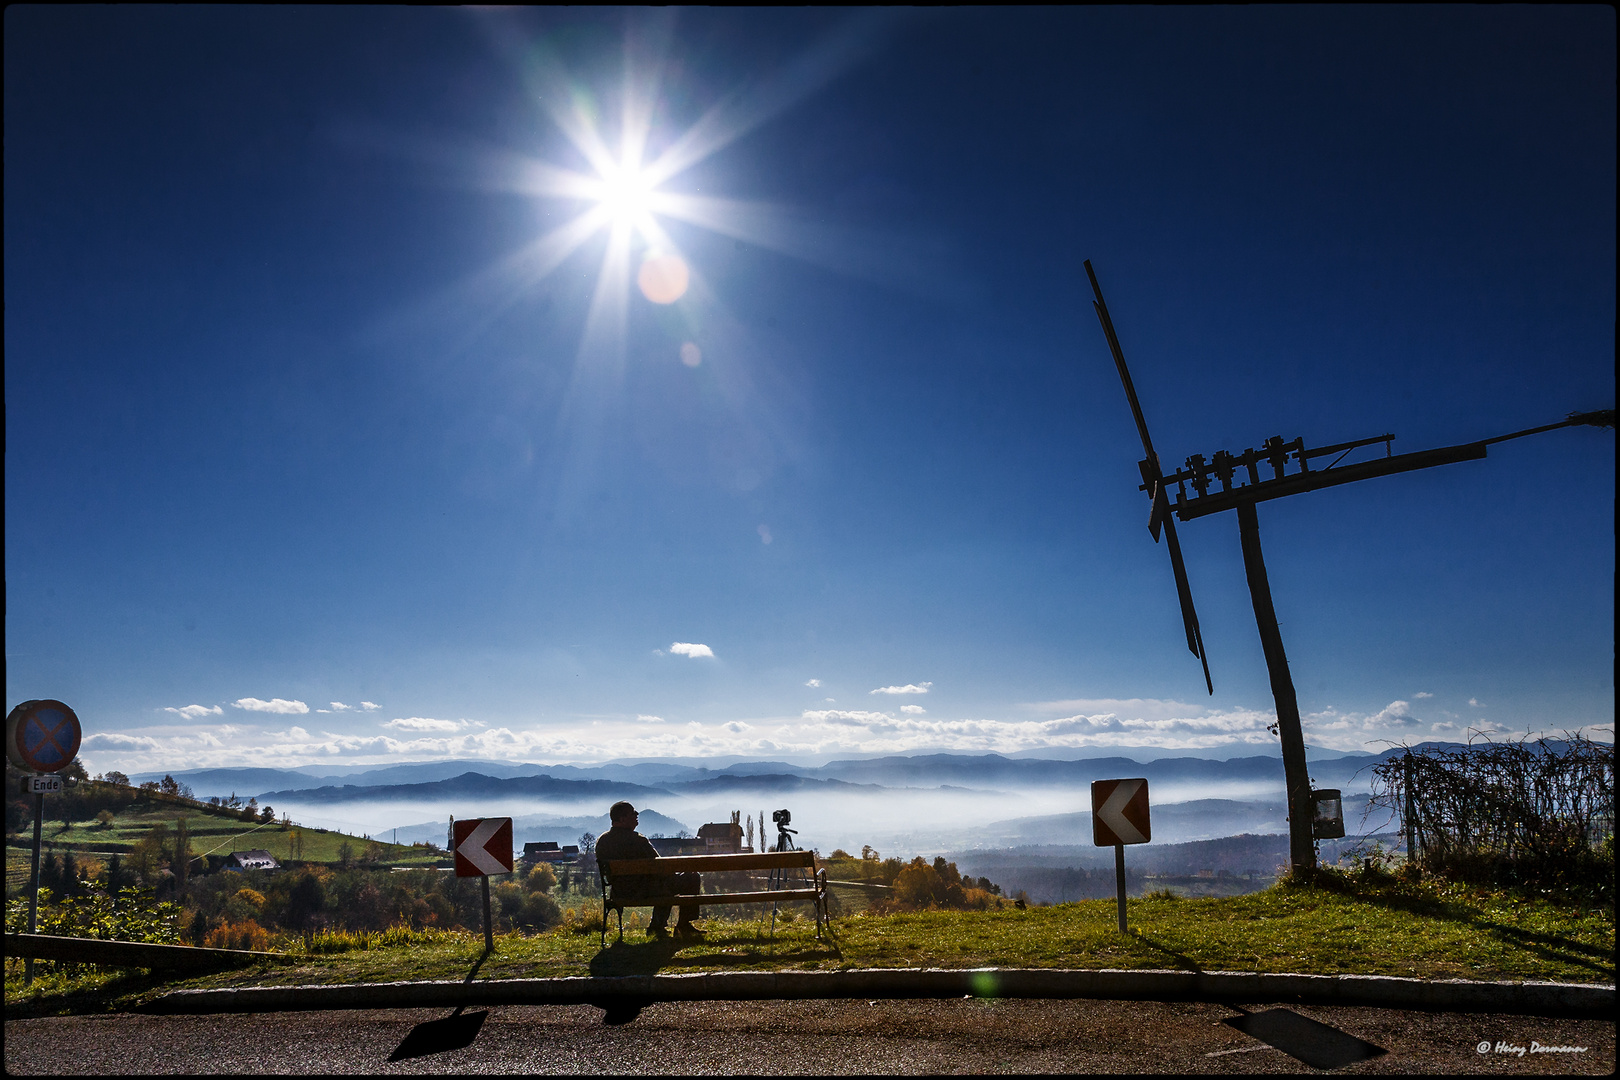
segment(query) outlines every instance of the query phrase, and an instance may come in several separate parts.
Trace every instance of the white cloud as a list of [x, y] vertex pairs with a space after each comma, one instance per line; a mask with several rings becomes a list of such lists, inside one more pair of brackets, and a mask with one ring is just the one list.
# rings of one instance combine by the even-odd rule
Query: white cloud
[[361, 701], [361, 709], [365, 711], [375, 711], [381, 707], [376, 703], [368, 701]]
[[670, 652], [677, 655], [683, 655], [693, 658], [713, 658], [714, 654], [710, 647], [705, 644], [676, 642], [671, 645]]
[[197, 704], [193, 704], [180, 708], [166, 707], [164, 711], [177, 714], [185, 719], [194, 719], [210, 715], [222, 715], [222, 710], [219, 706], [211, 707], [204, 706]]
[[752, 725], [741, 721], [730, 721], [723, 725], [724, 730], [737, 734], [741, 733], [752, 728]]
[[806, 710], [800, 715], [804, 719], [822, 723], [859, 724], [891, 723], [894, 719], [887, 714], [880, 712], [837, 710]]
[[805, 686], [813, 688], [819, 688], [821, 685], [821, 680], [813, 678], [805, 682]]
[[635, 718], [637, 722], [650, 723], [665, 723], [665, 719], [657, 715], [645, 714], [637, 714]]
[[1434, 697], [1433, 693], [1420, 691], [1413, 696], [1418, 699], [1425, 699]]
[[135, 736], [119, 733], [98, 732], [83, 737], [81, 747], [86, 750], [106, 749], [123, 751], [132, 750], [158, 750], [163, 745], [155, 738], [144, 736]]
[[907, 704], [900, 707], [901, 712], [909, 714], [925, 714], [927, 710], [920, 706], [912, 705]]
[[310, 710], [305, 702], [278, 698], [267, 701], [249, 697], [232, 702], [235, 707], [246, 710], [282, 714], [307, 714]]
[[890, 686], [878, 688], [869, 692], [872, 694], [898, 695], [917, 694], [927, 694], [932, 685], [931, 681], [918, 684], [909, 684], [902, 686]]
[[341, 702], [335, 701], [330, 702], [331, 710], [317, 710], [322, 712], [331, 711], [345, 711], [349, 710], [353, 707]]
[[1471, 697], [1468, 701], [1469, 706], [1477, 708], [1484, 708], [1483, 704]]
[[432, 718], [412, 717], [410, 718], [398, 718], [387, 721], [381, 726], [399, 731], [422, 732], [457, 732], [469, 725], [464, 721], [441, 720]]

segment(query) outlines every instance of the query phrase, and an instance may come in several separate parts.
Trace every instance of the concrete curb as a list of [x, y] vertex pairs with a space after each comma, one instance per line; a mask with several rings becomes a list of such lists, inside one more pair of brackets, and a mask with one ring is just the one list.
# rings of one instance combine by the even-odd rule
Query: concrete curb
[[138, 1011], [164, 1014], [466, 1006], [607, 1004], [618, 1002], [864, 998], [912, 999], [976, 997], [997, 998], [1225, 1001], [1251, 1003], [1281, 1002], [1568, 1017], [1613, 1016], [1616, 1003], [1615, 985], [1523, 982], [1431, 981], [1403, 977], [1140, 970], [988, 969], [868, 969], [837, 971], [732, 972], [615, 977], [564, 977], [473, 982], [449, 981], [232, 988], [176, 991], [141, 1005]]

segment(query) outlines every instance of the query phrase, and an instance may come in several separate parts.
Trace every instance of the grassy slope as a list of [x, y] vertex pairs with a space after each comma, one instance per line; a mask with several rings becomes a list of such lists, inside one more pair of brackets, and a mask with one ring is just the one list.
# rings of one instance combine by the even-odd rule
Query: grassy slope
[[[302, 836], [301, 862], [337, 863], [342, 845], [348, 842], [356, 859], [364, 854], [369, 842], [359, 837], [297, 825], [284, 829], [279, 822], [263, 825], [245, 822], [233, 814], [193, 807], [134, 805], [117, 814], [111, 828], [102, 828], [94, 821], [75, 822], [65, 830], [60, 821], [46, 820], [41, 837], [60, 854], [64, 845], [72, 845], [76, 853], [103, 855], [114, 852], [125, 854], [158, 823], [168, 826], [172, 839], [178, 820], [185, 818], [190, 835], [190, 849], [193, 857], [212, 852], [221, 856], [233, 850], [265, 849], [280, 860], [290, 858], [294, 832]], [[383, 843], [383, 860], [390, 865], [432, 866], [439, 861], [424, 848]], [[28, 876], [30, 850], [8, 846], [6, 865], [7, 894], [25, 885]], [[19, 833], [17, 839], [31, 845], [32, 829], [31, 823]]]
[[[614, 975], [711, 970], [822, 969], [877, 967], [981, 967], [1146, 968], [1403, 975], [1429, 978], [1524, 979], [1613, 983], [1615, 935], [1612, 913], [1582, 912], [1548, 903], [1456, 888], [1408, 889], [1363, 887], [1357, 896], [1325, 889], [1280, 887], [1236, 898], [1131, 900], [1129, 937], [1117, 935], [1113, 901], [1088, 901], [1019, 911], [929, 912], [884, 916], [858, 915], [835, 919], [835, 941], [818, 943], [802, 914], [778, 926], [774, 942], [762, 922], [707, 920], [709, 940], [695, 945], [649, 940], [632, 927], [622, 943], [600, 948], [596, 931], [572, 925], [531, 937], [503, 936], [477, 974], [480, 979], [596, 974]], [[482, 950], [481, 934], [437, 934], [404, 946], [362, 949], [172, 983], [135, 975], [77, 983], [42, 984], [28, 996], [8, 969], [7, 1012], [86, 1011], [121, 1005], [180, 986], [270, 985], [464, 978]]]

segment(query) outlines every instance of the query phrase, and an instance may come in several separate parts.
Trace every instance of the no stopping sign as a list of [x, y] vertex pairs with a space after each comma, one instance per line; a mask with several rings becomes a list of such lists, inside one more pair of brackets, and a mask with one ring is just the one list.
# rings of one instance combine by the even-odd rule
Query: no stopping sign
[[25, 701], [13, 709], [6, 719], [5, 745], [8, 758], [19, 768], [38, 773], [54, 773], [67, 766], [77, 753], [81, 740], [81, 728], [79, 719], [70, 707], [56, 699]]

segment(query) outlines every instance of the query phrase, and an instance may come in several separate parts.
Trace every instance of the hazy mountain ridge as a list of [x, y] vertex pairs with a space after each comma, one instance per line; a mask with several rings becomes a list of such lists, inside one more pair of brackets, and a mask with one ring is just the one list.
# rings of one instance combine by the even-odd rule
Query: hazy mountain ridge
[[419, 801], [440, 800], [451, 797], [481, 797], [498, 796], [579, 800], [589, 799], [615, 801], [621, 799], [674, 794], [667, 789], [603, 780], [565, 780], [543, 774], [539, 775], [498, 778], [475, 772], [467, 772], [453, 778], [427, 783], [376, 785], [349, 785], [267, 792], [258, 797], [266, 802], [275, 799], [322, 803], [353, 801]]

